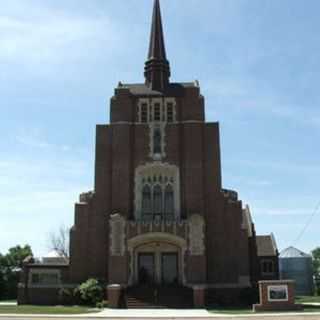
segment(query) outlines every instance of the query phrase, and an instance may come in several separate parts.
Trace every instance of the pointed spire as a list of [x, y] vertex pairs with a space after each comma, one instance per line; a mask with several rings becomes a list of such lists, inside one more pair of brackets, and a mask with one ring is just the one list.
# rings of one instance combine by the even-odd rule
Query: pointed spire
[[148, 59], [145, 64], [145, 74], [146, 84], [154, 90], [162, 91], [166, 88], [169, 83], [170, 72], [170, 68], [169, 63], [166, 57], [166, 53], [164, 39], [162, 24], [161, 13], [160, 7], [159, 0], [154, 0], [153, 14], [149, 48]]

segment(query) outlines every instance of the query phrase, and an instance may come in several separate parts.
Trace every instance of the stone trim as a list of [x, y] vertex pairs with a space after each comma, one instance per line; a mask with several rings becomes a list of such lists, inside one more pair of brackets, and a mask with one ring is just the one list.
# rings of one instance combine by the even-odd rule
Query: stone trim
[[137, 273], [137, 248], [141, 246], [146, 245], [157, 242], [170, 244], [177, 247], [178, 251], [179, 263], [179, 269], [182, 273], [181, 278], [183, 285], [186, 285], [186, 266], [185, 259], [187, 248], [187, 241], [181, 237], [167, 233], [157, 232], [152, 233], [148, 233], [134, 237], [128, 240], [129, 264], [129, 285], [133, 285], [137, 279], [136, 271]]
[[[156, 161], [160, 161], [161, 159], [166, 157], [165, 149], [166, 145], [166, 133], [165, 126], [166, 128], [166, 123], [157, 123], [151, 122], [153, 123], [149, 123], [149, 157]], [[161, 131], [161, 154], [155, 154], [153, 153], [154, 147], [154, 131], [158, 129]]]
[[[268, 294], [268, 301], [271, 302], [285, 302], [289, 301], [288, 286], [289, 285], [271, 285], [267, 287]], [[276, 289], [280, 289], [285, 291], [286, 295], [287, 296], [283, 299], [281, 299], [271, 298], [271, 291]]]
[[173, 186], [174, 194], [174, 207], [175, 219], [178, 220], [180, 219], [180, 174], [179, 169], [177, 166], [166, 163], [158, 162], [153, 162], [151, 163], [147, 163], [144, 165], [138, 166], [135, 171], [135, 178], [134, 197], [135, 219], [138, 220], [140, 219], [141, 208], [142, 202], [142, 192], [143, 184], [142, 179], [146, 176], [160, 175], [173, 177], [174, 181], [171, 185]]
[[204, 231], [205, 223], [204, 219], [201, 215], [197, 214], [193, 214], [189, 219], [189, 247], [190, 253], [193, 257], [194, 256], [204, 255], [205, 251], [205, 244], [204, 240], [205, 236], [205, 229]]
[[123, 256], [125, 253], [126, 228], [126, 221], [122, 215], [118, 214], [112, 214], [110, 218], [110, 247], [111, 255], [114, 256]]
[[[140, 98], [137, 105], [138, 107], [138, 123], [142, 124], [151, 123], [158, 123], [162, 122], [166, 123], [167, 121], [167, 106], [170, 102], [171, 103], [173, 108], [173, 122], [177, 121], [176, 120], [177, 115], [176, 106], [177, 105], [176, 100], [174, 97], [159, 97], [155, 98]], [[160, 120], [155, 122], [154, 118], [155, 104], [159, 104], [160, 106]], [[147, 106], [147, 122], [142, 122], [142, 105], [143, 105], [146, 104]]]
[[[108, 125], [142, 125], [147, 126], [151, 123], [132, 122], [128, 121], [116, 121], [118, 122], [113, 122]], [[202, 124], [205, 122], [198, 120], [187, 120], [183, 121], [179, 121], [167, 122], [166, 125], [177, 124]]]

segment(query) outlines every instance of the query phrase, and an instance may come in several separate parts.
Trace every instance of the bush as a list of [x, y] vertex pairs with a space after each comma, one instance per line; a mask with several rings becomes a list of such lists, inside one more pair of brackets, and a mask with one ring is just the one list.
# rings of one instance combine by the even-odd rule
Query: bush
[[61, 288], [58, 293], [59, 300], [60, 304], [65, 305], [72, 305], [74, 302], [74, 298], [72, 290], [65, 288]]
[[96, 279], [88, 279], [88, 280], [75, 289], [74, 294], [75, 297], [79, 297], [82, 304], [93, 306], [96, 306], [97, 303], [102, 301], [103, 300], [104, 292], [102, 287]]
[[108, 306], [108, 302], [106, 301], [101, 301], [103, 302], [99, 302], [96, 304], [96, 308], [103, 309], [103, 308], [107, 308]]
[[0, 270], [0, 300], [4, 298], [5, 285], [2, 273], [1, 272]]
[[258, 288], [254, 287], [252, 288], [245, 288], [241, 290], [239, 298], [239, 303], [240, 301], [241, 305], [248, 306], [259, 302], [259, 292]]

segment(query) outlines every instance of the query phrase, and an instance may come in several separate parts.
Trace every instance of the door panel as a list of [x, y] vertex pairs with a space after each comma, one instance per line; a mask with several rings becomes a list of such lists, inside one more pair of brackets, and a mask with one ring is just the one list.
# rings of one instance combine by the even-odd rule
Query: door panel
[[162, 253], [162, 283], [165, 285], [177, 285], [178, 283], [178, 254], [176, 253]]
[[139, 253], [138, 269], [139, 283], [142, 284], [152, 284], [154, 283], [155, 273], [155, 263], [154, 254], [152, 253]]

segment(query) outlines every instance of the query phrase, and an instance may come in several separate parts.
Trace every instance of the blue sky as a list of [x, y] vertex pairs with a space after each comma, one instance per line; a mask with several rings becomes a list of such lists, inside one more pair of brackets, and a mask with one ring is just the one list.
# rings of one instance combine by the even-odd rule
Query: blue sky
[[[302, 238], [296, 244], [295, 240], [319, 201], [320, 163], [320, 93], [320, 38], [319, 1], [281, 0], [161, 0], [168, 57], [171, 63], [172, 81], [191, 81], [198, 79], [205, 97], [207, 121], [220, 121], [221, 132], [222, 164], [224, 187], [237, 190], [241, 199], [250, 205], [258, 233], [263, 234], [274, 232], [280, 249], [295, 244], [302, 250], [309, 251], [319, 245], [320, 214], [316, 215]], [[48, 234], [58, 229], [61, 224], [71, 226], [73, 222], [73, 206], [80, 192], [91, 190], [93, 185], [95, 124], [109, 122], [109, 100], [118, 81], [129, 82], [143, 82], [143, 68], [147, 53], [152, 5], [152, 0], [1, 0], [0, 20], [0, 252], [4, 253], [9, 247], [19, 244], [29, 243], [38, 257], [48, 252]]]

